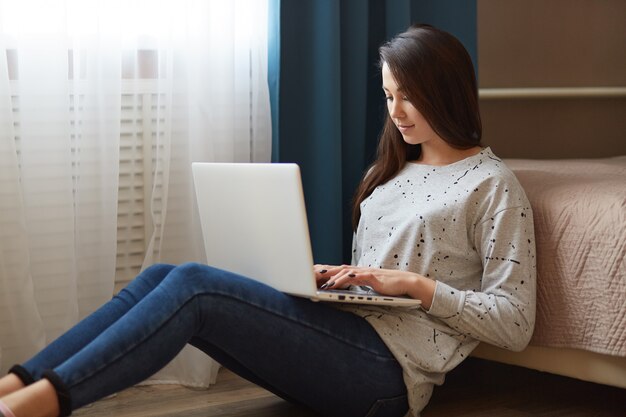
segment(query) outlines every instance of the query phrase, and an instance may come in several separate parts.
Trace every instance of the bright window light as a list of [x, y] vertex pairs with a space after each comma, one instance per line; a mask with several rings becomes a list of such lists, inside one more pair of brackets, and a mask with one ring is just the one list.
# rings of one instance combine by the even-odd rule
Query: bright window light
[[266, 24], [267, 0], [0, 0], [0, 32], [9, 42], [21, 38], [34, 38], [63, 35], [69, 38], [98, 36], [121, 42], [125, 46], [146, 39], [184, 39], [203, 38], [210, 34], [221, 33], [234, 24], [246, 33], [251, 25]]

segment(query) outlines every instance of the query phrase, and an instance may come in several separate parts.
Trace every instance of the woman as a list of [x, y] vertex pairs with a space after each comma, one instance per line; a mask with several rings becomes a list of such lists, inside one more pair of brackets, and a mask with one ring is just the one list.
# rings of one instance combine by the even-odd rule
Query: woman
[[7, 417], [70, 415], [72, 410], [144, 380], [170, 361], [187, 343], [197, 347], [231, 370], [286, 399], [309, 407], [324, 415], [351, 416], [418, 416], [429, 400], [434, 385], [443, 383], [444, 375], [465, 359], [480, 341], [519, 351], [527, 344], [533, 331], [535, 306], [535, 255], [532, 214], [528, 201], [515, 177], [489, 149], [480, 147], [481, 125], [477, 101], [477, 88], [471, 59], [459, 41], [449, 34], [424, 24], [412, 27], [380, 48], [381, 67], [388, 114], [380, 139], [378, 155], [356, 192], [354, 207], [354, 246], [352, 266], [315, 265], [316, 275], [321, 287], [338, 288], [364, 284], [385, 295], [406, 295], [422, 300], [422, 309], [323, 304], [285, 295], [250, 279], [202, 265], [154, 265], [143, 272], [122, 292], [26, 363], [13, 367], [9, 375], [0, 380], [0, 411]]

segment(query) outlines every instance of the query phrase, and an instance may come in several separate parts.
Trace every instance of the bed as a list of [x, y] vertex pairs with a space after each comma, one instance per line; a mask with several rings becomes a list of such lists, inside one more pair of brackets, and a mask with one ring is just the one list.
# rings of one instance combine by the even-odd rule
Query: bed
[[505, 159], [506, 163], [515, 173], [527, 194], [534, 211], [537, 252], [537, 316], [534, 334], [529, 346], [523, 352], [512, 352], [481, 344], [472, 355], [477, 357], [577, 378], [584, 380], [626, 388], [626, 155], [610, 158], [549, 160]]

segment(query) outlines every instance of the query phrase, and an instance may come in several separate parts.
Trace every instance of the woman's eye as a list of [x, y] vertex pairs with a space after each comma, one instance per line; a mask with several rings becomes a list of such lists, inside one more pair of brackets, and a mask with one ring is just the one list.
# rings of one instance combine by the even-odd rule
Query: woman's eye
[[403, 100], [405, 101], [409, 101], [409, 98], [405, 96], [403, 96]]
[[393, 99], [393, 97], [391, 96], [385, 96], [385, 100], [390, 101], [394, 100]]

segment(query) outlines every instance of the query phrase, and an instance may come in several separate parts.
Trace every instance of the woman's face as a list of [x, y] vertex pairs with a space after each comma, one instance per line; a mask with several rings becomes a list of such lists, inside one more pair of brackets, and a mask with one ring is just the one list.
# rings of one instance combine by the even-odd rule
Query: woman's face
[[412, 145], [421, 144], [434, 139], [441, 139], [433, 130], [425, 119], [404, 94], [401, 86], [399, 86], [393, 76], [387, 63], [383, 63], [382, 70], [383, 89], [385, 93], [389, 115], [407, 143]]

